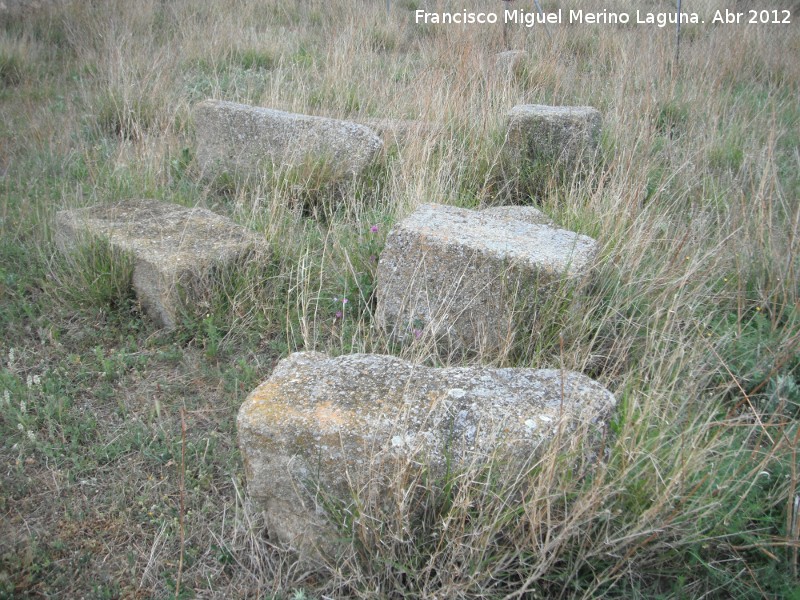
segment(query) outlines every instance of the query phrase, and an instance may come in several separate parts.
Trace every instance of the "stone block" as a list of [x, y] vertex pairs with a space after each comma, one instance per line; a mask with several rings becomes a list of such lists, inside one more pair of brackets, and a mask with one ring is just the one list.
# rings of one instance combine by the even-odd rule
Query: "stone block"
[[521, 70], [527, 57], [527, 52], [520, 50], [508, 50], [496, 54], [494, 64], [495, 71], [500, 74], [509, 76], [518, 74]]
[[368, 127], [356, 123], [222, 101], [206, 100], [196, 105], [193, 115], [197, 140], [197, 160], [203, 173], [212, 177], [225, 173], [257, 176], [267, 170], [289, 167], [316, 169], [331, 181], [359, 174], [376, 158], [383, 146], [379, 137]]
[[506, 140], [506, 156], [512, 168], [523, 168], [528, 163], [536, 162], [560, 167], [567, 173], [584, 169], [594, 160], [599, 142], [602, 119], [600, 112], [591, 107], [583, 107], [531, 105], [519, 105], [512, 108], [508, 115], [508, 124]]
[[559, 432], [566, 435], [580, 427], [591, 436], [594, 429], [600, 430], [616, 402], [611, 392], [584, 375], [567, 371], [476, 367], [436, 368], [417, 365], [391, 356], [360, 354], [331, 357], [317, 352], [298, 352], [279, 362], [270, 378], [248, 396], [238, 414], [238, 441], [244, 461], [249, 497], [265, 512], [269, 537], [298, 550], [302, 558], [312, 560], [333, 559], [341, 549], [342, 532], [337, 532], [330, 519], [330, 505], [346, 507], [356, 493], [373, 493], [361, 502], [381, 502], [397, 465], [416, 466], [435, 477], [493, 460], [514, 470]]
[[133, 262], [133, 287], [142, 305], [159, 325], [169, 328], [174, 326], [180, 309], [182, 296], [188, 301], [197, 302], [208, 287], [208, 279], [215, 270], [234, 264], [253, 253], [265, 249], [262, 237], [224, 217], [199, 207], [191, 208], [155, 200], [129, 200], [121, 202], [79, 209], [59, 211], [56, 216], [56, 242], [63, 252], [68, 253], [95, 240], [107, 241], [112, 250], [129, 254]]
[[523, 207], [495, 207], [482, 212], [427, 203], [396, 225], [389, 234], [378, 264], [376, 321], [379, 326], [400, 342], [410, 335], [432, 334], [443, 351], [494, 351], [507, 347], [516, 334], [516, 319], [521, 315], [535, 315], [542, 320], [548, 317], [539, 310], [558, 292], [561, 283], [588, 278], [599, 245], [592, 238], [552, 226], [539, 210]]

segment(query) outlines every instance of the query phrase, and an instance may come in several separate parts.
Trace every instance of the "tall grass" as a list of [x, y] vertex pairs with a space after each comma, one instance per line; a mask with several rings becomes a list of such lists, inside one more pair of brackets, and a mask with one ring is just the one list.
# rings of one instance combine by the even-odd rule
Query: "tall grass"
[[[0, 384], [9, 399], [0, 413], [3, 462], [0, 595], [53, 594], [167, 597], [175, 593], [178, 551], [183, 553], [180, 590], [204, 596], [590, 597], [789, 597], [798, 591], [797, 497], [800, 198], [799, 34], [796, 26], [686, 26], [682, 32], [680, 65], [674, 66], [673, 31], [635, 27], [567, 27], [509, 31], [510, 46], [528, 51], [524, 67], [509, 77], [490, 68], [503, 45], [503, 28], [413, 25], [412, 2], [394, 2], [388, 19], [383, 2], [159, 2], [72, 4], [0, 22], [0, 300]], [[440, 480], [398, 465], [380, 510], [354, 496], [359, 520], [340, 523], [352, 550], [339, 562], [310, 573], [264, 534], [261, 517], [245, 498], [233, 419], [244, 396], [282, 355], [299, 350], [390, 353], [429, 363], [568, 368], [588, 373], [615, 392], [620, 403], [595, 461], [585, 460], [588, 436], [563, 437], [514, 475], [500, 476], [483, 462]], [[514, 200], [537, 205], [563, 227], [593, 236], [603, 246], [579, 312], [555, 301], [534, 333], [500, 354], [441, 358], [425, 337], [397, 346], [373, 326], [375, 258], [391, 225], [425, 201], [476, 207]], [[58, 258], [51, 234], [54, 210], [141, 196], [212, 208], [266, 235], [273, 259], [225, 282], [216, 302], [168, 335], [151, 329], [113, 277], [80, 299], [75, 291], [93, 281]], [[380, 117], [428, 121], [423, 134], [388, 150], [374, 171], [358, 181], [332, 187], [281, 170], [246, 181], [203, 181], [195, 171], [191, 105], [206, 96], [352, 120]], [[595, 105], [604, 115], [602, 159], [589, 175], [575, 179], [539, 174], [536, 198], [509, 189], [499, 174], [505, 111], [520, 103]], [[177, 497], [185, 498], [184, 543], [178, 543]], [[186, 451], [186, 474], [180, 491], [176, 465]], [[66, 559], [84, 560], [75, 572], [63, 572]], [[105, 270], [106, 254], [84, 261]], [[182, 440], [180, 410], [186, 407], [187, 433]]]

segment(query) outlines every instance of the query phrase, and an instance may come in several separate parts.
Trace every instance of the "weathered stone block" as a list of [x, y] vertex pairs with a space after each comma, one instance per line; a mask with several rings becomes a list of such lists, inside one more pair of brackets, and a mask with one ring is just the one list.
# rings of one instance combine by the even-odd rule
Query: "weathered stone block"
[[56, 214], [56, 242], [65, 254], [96, 239], [107, 241], [113, 250], [128, 253], [133, 259], [133, 287], [144, 308], [162, 327], [174, 327], [182, 295], [187, 301], [196, 302], [207, 288], [207, 279], [213, 271], [239, 261], [251, 253], [265, 248], [261, 237], [228, 219], [203, 208], [193, 208], [152, 200], [130, 200], [108, 205], [100, 205], [81, 209], [60, 211]]
[[506, 76], [515, 75], [520, 72], [527, 57], [527, 52], [520, 50], [506, 50], [495, 55], [494, 67], [496, 72]]
[[362, 501], [381, 502], [394, 465], [418, 464], [434, 476], [442, 476], [446, 467], [455, 473], [469, 465], [495, 459], [506, 465], [522, 464], [544, 443], [557, 434], [572, 431], [578, 427], [599, 428], [615, 404], [614, 396], [600, 384], [579, 373], [555, 370], [507, 369], [480, 367], [440, 368], [423, 367], [391, 356], [361, 354], [332, 357], [314, 351], [293, 354], [279, 363], [270, 378], [249, 394], [238, 414], [238, 441], [244, 461], [249, 495], [266, 513], [269, 536], [297, 549], [303, 558], [314, 559], [336, 556], [339, 540], [325, 508], [333, 501], [344, 504], [368, 487], [379, 496]]
[[[565, 280], [587, 278], [598, 247], [597, 242], [589, 237], [552, 226], [539, 210], [522, 207], [497, 207], [479, 212], [450, 206], [426, 204], [397, 224], [389, 234], [378, 264], [376, 320], [379, 326], [401, 341], [408, 335], [432, 334], [444, 350], [493, 351], [510, 343], [515, 335], [515, 314], [538, 314], [536, 308], [545, 305]], [[547, 314], [539, 314], [538, 318], [547, 318]]]
[[527, 162], [536, 162], [560, 166], [567, 172], [586, 167], [594, 159], [599, 141], [602, 120], [600, 112], [591, 107], [576, 107], [533, 105], [517, 105], [508, 114], [508, 125], [506, 141], [506, 151], [511, 166], [523, 167]]
[[332, 180], [357, 175], [375, 159], [383, 144], [378, 136], [367, 127], [350, 122], [222, 101], [206, 100], [195, 106], [193, 118], [197, 137], [197, 159], [202, 171], [211, 176], [227, 173], [238, 173], [255, 176], [267, 169], [286, 167], [314, 167]]

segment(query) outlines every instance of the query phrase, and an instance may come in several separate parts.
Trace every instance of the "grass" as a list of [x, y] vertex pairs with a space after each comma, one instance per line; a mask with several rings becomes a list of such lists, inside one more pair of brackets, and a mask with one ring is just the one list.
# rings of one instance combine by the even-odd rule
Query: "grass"
[[[510, 44], [529, 53], [523, 70], [501, 78], [489, 66], [504, 47], [501, 27], [414, 26], [414, 2], [393, 3], [387, 20], [384, 3], [143, 2], [56, 6], [21, 17], [0, 15], [0, 530], [0, 598], [33, 597], [494, 597], [791, 598], [800, 595], [797, 511], [800, 390], [800, 201], [798, 29], [794, 26], [697, 26], [682, 41], [681, 64], [674, 65], [674, 32], [640, 27], [552, 27], [553, 38], [520, 28], [510, 30]], [[440, 476], [396, 466], [383, 508], [352, 498], [358, 517], [338, 520], [349, 548], [339, 563], [307, 571], [287, 549], [264, 537], [263, 517], [248, 502], [234, 420], [245, 395], [268, 376], [277, 360], [295, 350], [392, 353], [415, 360], [446, 363], [423, 337], [396, 347], [373, 327], [376, 257], [392, 224], [425, 201], [475, 208], [512, 200], [539, 206], [561, 226], [594, 236], [603, 246], [578, 312], [566, 297], [551, 302], [544, 325], [532, 327], [501, 355], [452, 358], [458, 364], [569, 368], [589, 374], [614, 391], [620, 401], [603, 443], [602, 459], [586, 460], [589, 435], [560, 439], [516, 473], [503, 475], [490, 462]], [[210, 208], [264, 234], [274, 258], [227, 275], [204, 309], [188, 313], [171, 333], [156, 330], [131, 296], [127, 261], [98, 246], [71, 263], [54, 248], [54, 211], [127, 198], [148, 197]], [[194, 163], [192, 104], [208, 97], [355, 120], [372, 116], [433, 122], [428, 132], [389, 150], [370, 174], [344, 185], [325, 185], [319, 173], [266, 173], [259, 179], [203, 182]], [[519, 103], [591, 105], [603, 112], [602, 163], [579, 178], [531, 165], [534, 188], [511, 189], [500, 174], [505, 112]]]

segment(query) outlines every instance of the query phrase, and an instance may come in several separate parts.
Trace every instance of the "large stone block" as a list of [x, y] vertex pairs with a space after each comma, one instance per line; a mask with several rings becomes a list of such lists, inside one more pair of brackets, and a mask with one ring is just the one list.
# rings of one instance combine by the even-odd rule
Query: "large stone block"
[[534, 162], [561, 167], [568, 173], [585, 168], [595, 157], [600, 137], [602, 118], [600, 112], [591, 107], [583, 107], [531, 105], [517, 105], [508, 112], [508, 125], [506, 141], [506, 155], [512, 167], [524, 168], [526, 164]]
[[244, 461], [249, 495], [266, 513], [269, 536], [297, 549], [307, 559], [332, 558], [337, 554], [340, 540], [328, 512], [332, 505], [346, 509], [354, 494], [371, 492], [372, 497], [359, 499], [363, 502], [381, 502], [397, 465], [416, 465], [435, 478], [492, 459], [512, 469], [526, 462], [538, 448], [559, 433], [566, 434], [580, 427], [589, 434], [607, 419], [615, 402], [614, 396], [600, 384], [579, 373], [555, 370], [507, 369], [480, 367], [440, 368], [423, 367], [391, 356], [361, 354], [332, 357], [314, 351], [293, 354], [279, 363], [270, 378], [249, 394], [238, 414], [238, 441]]
[[368, 127], [350, 122], [222, 101], [206, 100], [196, 105], [193, 116], [197, 139], [197, 160], [203, 172], [212, 176], [224, 173], [240, 173], [246, 175], [256, 175], [266, 169], [289, 167], [313, 167], [333, 180], [356, 175], [365, 169], [376, 157], [383, 146], [379, 137]]
[[536, 209], [523, 207], [497, 207], [479, 212], [450, 206], [425, 204], [396, 225], [389, 234], [378, 264], [376, 318], [378, 325], [397, 339], [402, 340], [410, 335], [431, 334], [445, 351], [493, 351], [507, 346], [515, 337], [516, 317], [523, 315], [546, 319], [548, 315], [537, 311], [550, 300], [564, 281], [588, 277], [599, 244], [592, 238], [552, 226], [546, 216]]
[[56, 242], [66, 254], [95, 240], [107, 241], [112, 250], [129, 254], [133, 261], [133, 287], [142, 305], [157, 323], [165, 327], [174, 327], [182, 296], [186, 301], [197, 302], [208, 287], [209, 279], [214, 271], [242, 260], [252, 253], [266, 248], [261, 237], [228, 219], [203, 208], [193, 208], [152, 200], [129, 200], [118, 203], [58, 212], [56, 216]]

